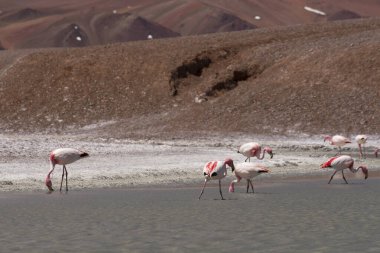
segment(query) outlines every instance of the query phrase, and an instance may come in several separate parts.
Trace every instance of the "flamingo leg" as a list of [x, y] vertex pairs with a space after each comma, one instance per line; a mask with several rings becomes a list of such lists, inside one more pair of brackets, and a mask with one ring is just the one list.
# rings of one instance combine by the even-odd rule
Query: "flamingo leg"
[[249, 181], [251, 185], [252, 191], [254, 194], [254, 189], [253, 184], [251, 179], [250, 181]]
[[222, 198], [223, 201], [224, 199], [222, 194], [221, 185], [221, 180], [219, 180], [219, 188], [220, 194]]
[[337, 172], [336, 170], [332, 175], [328, 183], [329, 185], [331, 181]]
[[[358, 144], [359, 148], [359, 159], [362, 159], [363, 158], [363, 154], [361, 144]], [[364, 147], [363, 146], [363, 148], [364, 148]]]
[[363, 145], [363, 156], [365, 160], [366, 158], [365, 145]]
[[345, 177], [343, 170], [342, 169], [342, 174], [343, 178], [346, 183], [347, 185], [348, 183]]
[[341, 146], [339, 146], [339, 154], [341, 154]]
[[204, 184], [204, 185], [200, 194], [199, 199], [200, 200], [202, 195], [203, 195], [206, 184], [208, 180], [206, 178]]
[[247, 192], [246, 190], [247, 194], [249, 191], [249, 185], [250, 187], [249, 183], [249, 179], [247, 179]]
[[60, 187], [60, 193], [62, 190], [62, 186], [64, 177], [65, 173], [64, 175], [65, 171], [65, 166], [63, 165], [62, 177]]
[[245, 161], [246, 163], [249, 158], [248, 156]]
[[68, 192], [68, 173], [66, 167], [64, 166], [66, 178], [66, 192]]

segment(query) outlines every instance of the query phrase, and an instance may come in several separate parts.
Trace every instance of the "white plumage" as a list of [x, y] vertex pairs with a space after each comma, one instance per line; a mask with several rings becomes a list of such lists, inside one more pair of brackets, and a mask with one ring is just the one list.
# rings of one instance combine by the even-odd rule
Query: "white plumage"
[[351, 172], [355, 173], [359, 171], [360, 168], [364, 174], [366, 180], [368, 177], [368, 170], [366, 166], [362, 165], [356, 168], [352, 167], [354, 166], [354, 159], [350, 156], [346, 155], [342, 155], [342, 156], [333, 157], [331, 158], [326, 162], [322, 164], [321, 163], [321, 168], [332, 168], [335, 170], [328, 183], [330, 183], [333, 178], [337, 172], [341, 171], [344, 181], [348, 184], [343, 171], [348, 168]]
[[66, 176], [66, 191], [68, 191], [68, 173], [66, 167], [67, 164], [70, 164], [78, 160], [89, 156], [89, 154], [85, 152], [76, 149], [70, 148], [60, 148], [53, 150], [50, 154], [50, 162], [51, 168], [45, 180], [45, 184], [48, 188], [50, 192], [55, 191], [53, 190], [52, 185], [51, 176], [54, 170], [56, 164], [63, 165], [63, 170], [60, 191], [62, 190], [62, 185], [64, 176]]
[[239, 147], [238, 152], [239, 153], [243, 155], [248, 158], [245, 161], [249, 160], [250, 162], [250, 157], [258, 157], [256, 158], [260, 160], [264, 159], [265, 155], [265, 153], [268, 153], [272, 159], [273, 155], [273, 153], [271, 148], [269, 147], [265, 147], [261, 155], [261, 145], [255, 142], [250, 142], [244, 144]]
[[[364, 144], [366, 144], [368, 137], [365, 135], [358, 135], [355, 137], [355, 141], [357, 142], [359, 149], [359, 158], [361, 158], [365, 157], [365, 149]], [[362, 147], [363, 145], [363, 149], [362, 151]]]
[[249, 190], [249, 187], [251, 184], [252, 192], [254, 192], [254, 189], [252, 181], [253, 178], [261, 174], [270, 172], [268, 168], [261, 164], [247, 162], [249, 163], [241, 163], [236, 165], [234, 173], [235, 173], [236, 179], [231, 182], [229, 189], [230, 192], [234, 192], [234, 187], [235, 183], [239, 183], [241, 179], [246, 179], [247, 181], [247, 194]]
[[227, 159], [224, 161], [211, 161], [205, 164], [204, 168], [203, 169], [203, 174], [205, 178], [204, 186], [203, 187], [200, 195], [199, 200], [203, 194], [205, 187], [207, 182], [211, 180], [218, 180], [219, 182], [219, 188], [220, 194], [222, 199], [224, 199], [222, 194], [221, 185], [221, 179], [223, 179], [227, 174], [227, 166], [231, 167], [232, 171], [235, 169], [233, 161], [231, 159]]
[[337, 146], [339, 150], [339, 155], [341, 152], [341, 147], [349, 143], [351, 143], [351, 141], [347, 138], [343, 136], [339, 135], [335, 135], [333, 136], [325, 136], [324, 138], [324, 142], [327, 141], [332, 145]]

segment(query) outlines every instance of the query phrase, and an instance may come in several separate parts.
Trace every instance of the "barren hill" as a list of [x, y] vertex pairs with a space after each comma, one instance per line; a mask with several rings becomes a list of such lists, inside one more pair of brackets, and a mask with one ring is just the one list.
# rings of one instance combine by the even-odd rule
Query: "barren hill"
[[[155, 38], [162, 38], [210, 33], [235, 31], [284, 25], [290, 25], [316, 23], [323, 23], [333, 20], [374, 17], [379, 15], [380, 11], [379, 0], [342, 0], [338, 1], [328, 0], [265, 0], [238, 0], [234, 1], [228, 0], [164, 0], [160, 1], [152, 0], [115, 0], [111, 1], [97, 0], [62, 0], [58, 1], [44, 0], [2, 0], [0, 4], [0, 43], [7, 49], [55, 47], [78, 47], [136, 40], [146, 40], [150, 34]], [[309, 11], [305, 7], [317, 10], [324, 15]], [[75, 31], [73, 27], [79, 27]]]
[[94, 132], [114, 136], [167, 136], [188, 136], [201, 134], [241, 132], [248, 133], [286, 134], [299, 132], [315, 134], [328, 133], [355, 133], [380, 134], [380, 19], [367, 19], [362, 20], [256, 30], [127, 43], [83, 48], [24, 51], [0, 51], [0, 126], [2, 131], [64, 131]]

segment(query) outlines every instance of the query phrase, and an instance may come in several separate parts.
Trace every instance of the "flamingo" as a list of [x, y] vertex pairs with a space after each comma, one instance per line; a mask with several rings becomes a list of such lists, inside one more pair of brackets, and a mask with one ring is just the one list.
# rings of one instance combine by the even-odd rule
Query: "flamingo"
[[239, 150], [237, 152], [247, 157], [248, 158], [244, 161], [246, 162], [248, 159], [250, 162], [250, 157], [254, 157], [255, 156], [260, 160], [264, 159], [265, 155], [265, 153], [268, 153], [270, 156], [270, 158], [273, 158], [273, 152], [271, 148], [269, 147], [265, 147], [263, 150], [261, 158], [260, 156], [261, 152], [261, 148], [260, 144], [253, 142], [248, 142], [250, 143], [246, 143], [240, 146]]
[[341, 147], [347, 144], [352, 142], [347, 138], [343, 136], [339, 135], [335, 135], [331, 137], [331, 136], [328, 135], [324, 137], [324, 142], [327, 141], [329, 141], [330, 145], [333, 145], [338, 146], [339, 150], [338, 154], [341, 154]]
[[227, 159], [224, 161], [211, 161], [205, 164], [204, 169], [203, 167], [203, 172], [205, 179], [204, 185], [200, 194], [199, 199], [200, 200], [205, 188], [206, 184], [209, 180], [219, 180], [219, 190], [222, 200], [224, 200], [222, 193], [221, 186], [221, 179], [223, 179], [227, 174], [227, 170], [226, 166], [228, 165], [232, 170], [232, 173], [235, 169], [234, 164], [232, 159]]
[[347, 185], [348, 183], [344, 175], [344, 169], [348, 169], [352, 172], [355, 173], [359, 171], [360, 168], [364, 174], [366, 180], [368, 177], [368, 170], [366, 166], [362, 165], [358, 167], [355, 169], [353, 168], [354, 162], [353, 158], [350, 156], [346, 155], [342, 155], [342, 156], [333, 157], [331, 158], [326, 162], [322, 164], [321, 163], [321, 168], [326, 168], [330, 167], [334, 169], [335, 171], [331, 177], [328, 183], [329, 184], [335, 175], [339, 170], [340, 172], [341, 170], [344, 181], [345, 181]]
[[241, 163], [236, 165], [235, 170], [235, 175], [237, 179], [233, 180], [230, 185], [229, 188], [229, 192], [234, 192], [234, 185], [235, 183], [239, 183], [242, 178], [246, 179], [247, 181], [247, 194], [249, 191], [249, 187], [251, 184], [252, 191], [254, 194], [254, 189], [252, 181], [252, 178], [257, 176], [263, 173], [267, 173], [271, 171], [267, 168], [261, 164], [252, 163], [248, 162], [250, 163]]
[[53, 150], [50, 154], [50, 162], [51, 168], [45, 180], [45, 184], [48, 188], [50, 193], [51, 192], [55, 190], [52, 188], [52, 184], [51, 177], [53, 172], [56, 164], [63, 165], [62, 179], [61, 182], [60, 189], [60, 193], [62, 190], [62, 185], [64, 177], [65, 175], [66, 177], [66, 193], [68, 190], [68, 177], [67, 179], [68, 173], [66, 167], [66, 165], [74, 162], [78, 160], [89, 156], [89, 154], [85, 152], [76, 149], [70, 148], [60, 148]]
[[[355, 141], [358, 143], [359, 151], [359, 158], [362, 159], [363, 157], [363, 153], [364, 153], [365, 156], [365, 149], [364, 145], [367, 141], [367, 136], [365, 135], [358, 135], [355, 137]], [[363, 146], [363, 151], [362, 150], [362, 144]]]

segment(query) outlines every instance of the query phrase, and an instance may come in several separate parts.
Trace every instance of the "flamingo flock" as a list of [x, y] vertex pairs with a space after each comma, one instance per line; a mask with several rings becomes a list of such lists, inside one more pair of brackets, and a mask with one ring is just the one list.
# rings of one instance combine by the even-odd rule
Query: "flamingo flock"
[[[229, 158], [222, 160], [218, 160], [207, 162], [203, 168], [204, 184], [198, 199], [201, 199], [207, 183], [212, 180], [218, 180], [219, 186], [219, 192], [222, 200], [224, 200], [222, 188], [221, 180], [227, 176], [227, 168], [230, 168], [236, 179], [232, 180], [229, 186], [229, 192], [235, 192], [235, 185], [243, 179], [247, 180], [247, 185], [246, 192], [249, 193], [249, 188], [254, 194], [254, 186], [252, 180], [253, 178], [270, 172], [269, 168], [260, 163], [255, 163], [250, 161], [250, 157], [255, 157], [259, 160], [264, 160], [266, 152], [272, 160], [274, 154], [272, 148], [268, 147], [262, 148], [260, 144], [255, 142], [249, 142], [240, 146], [237, 152], [241, 154], [246, 158], [244, 162], [235, 165], [233, 160]], [[332, 145], [339, 147], [339, 153], [325, 162], [321, 164], [320, 168], [332, 168], [334, 172], [328, 182], [329, 185], [336, 173], [341, 172], [344, 181], [348, 184], [343, 171], [346, 169], [356, 174], [360, 169], [367, 180], [368, 176], [368, 170], [365, 165], [361, 165], [354, 169], [354, 159], [348, 155], [341, 155], [341, 147], [352, 142], [347, 138], [340, 135], [333, 136], [324, 136], [324, 142], [328, 141]], [[45, 180], [45, 184], [51, 194], [54, 190], [52, 184], [52, 176], [56, 165], [62, 165], [62, 174], [60, 186], [60, 192], [62, 192], [63, 181], [66, 177], [66, 185], [65, 189], [68, 193], [68, 172], [66, 166], [78, 160], [89, 157], [89, 153], [73, 148], [61, 148], [53, 150], [50, 154], [50, 169]], [[369, 138], [365, 135], [356, 135], [355, 140], [359, 148], [359, 159], [366, 158], [364, 146]], [[377, 158], [380, 150], [378, 147], [373, 154]]]

